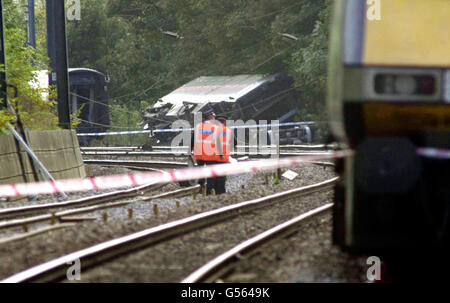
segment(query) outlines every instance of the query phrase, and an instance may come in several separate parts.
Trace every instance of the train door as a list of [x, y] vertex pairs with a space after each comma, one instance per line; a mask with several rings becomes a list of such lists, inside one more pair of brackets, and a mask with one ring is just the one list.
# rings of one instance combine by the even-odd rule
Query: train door
[[72, 114], [80, 112], [79, 118], [81, 121], [80, 125], [84, 128], [89, 127], [89, 121], [94, 121], [94, 102], [90, 101], [95, 99], [95, 91], [93, 86], [89, 85], [78, 85], [80, 86], [75, 86], [71, 88], [71, 108]]

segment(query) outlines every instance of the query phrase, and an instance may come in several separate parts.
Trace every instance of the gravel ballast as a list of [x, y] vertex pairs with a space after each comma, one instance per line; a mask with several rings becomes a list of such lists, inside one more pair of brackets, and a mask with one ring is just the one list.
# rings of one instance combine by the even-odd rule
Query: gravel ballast
[[83, 282], [178, 282], [190, 273], [219, 254], [247, 239], [254, 236], [267, 229], [292, 218], [292, 215], [304, 212], [332, 199], [332, 195], [329, 190], [325, 192], [321, 192], [297, 199], [287, 201], [247, 213], [222, 223], [196, 231], [130, 255], [120, 258], [87, 272], [82, 279]]
[[332, 216], [328, 214], [301, 228], [298, 232], [286, 238], [269, 243], [260, 248], [257, 254], [242, 262], [238, 263], [231, 273], [222, 280], [228, 283], [255, 283], [259, 282], [270, 283], [333, 283], [348, 282], [353, 283], [366, 282], [366, 272], [369, 267], [366, 263], [367, 256], [356, 256], [343, 252], [333, 245], [331, 240], [332, 226]]
[[[0, 277], [3, 278], [27, 268], [79, 249], [150, 227], [205, 211], [239, 202], [256, 198], [329, 179], [334, 176], [332, 168], [325, 168], [312, 164], [304, 164], [293, 169], [300, 175], [293, 181], [284, 180], [276, 186], [272, 177], [269, 178], [269, 185], [264, 185], [264, 173], [252, 173], [228, 178], [227, 186], [228, 194], [219, 196], [198, 197], [194, 201], [191, 196], [173, 199], [160, 199], [146, 203], [134, 202], [123, 208], [107, 210], [108, 222], [100, 221], [104, 212], [98, 212], [88, 215], [97, 217], [97, 221], [80, 223], [74, 226], [0, 246]], [[296, 203], [289, 202], [283, 210], [273, 207], [265, 209], [265, 214], [248, 214], [211, 228], [202, 234], [202, 231], [194, 232], [146, 250], [118, 259], [90, 272], [82, 272], [82, 282], [98, 281], [121, 282], [176, 282], [196, 268], [223, 251], [275, 224], [288, 219], [297, 214], [332, 201], [332, 195], [329, 190], [328, 193], [317, 193], [301, 199]], [[159, 214], [155, 216], [153, 209], [154, 204], [158, 204]], [[129, 219], [127, 210], [133, 208], [133, 218]], [[191, 252], [188, 260], [185, 252]], [[175, 207], [178, 200], [180, 208]], [[177, 185], [171, 184], [175, 189]]]

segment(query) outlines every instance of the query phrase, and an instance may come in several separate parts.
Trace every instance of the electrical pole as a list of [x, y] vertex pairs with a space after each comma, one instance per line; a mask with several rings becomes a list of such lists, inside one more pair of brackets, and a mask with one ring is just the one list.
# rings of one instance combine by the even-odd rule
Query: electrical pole
[[68, 66], [67, 59], [66, 25], [65, 0], [46, 0], [47, 24], [47, 40], [48, 54], [50, 58], [50, 63], [52, 72], [49, 76], [49, 85], [57, 85], [57, 93], [59, 126], [64, 129], [71, 129], [70, 120], [69, 95]]
[[35, 1], [33, 0], [28, 0], [28, 6], [27, 4], [28, 12], [28, 44], [34, 48], [36, 48], [36, 41], [35, 12]]
[[6, 73], [6, 63], [5, 59], [4, 42], [4, 33], [3, 10], [3, 4], [2, 0], [0, 0], [0, 65], [4, 67], [0, 69], [0, 110], [8, 108], [7, 107], [7, 94]]

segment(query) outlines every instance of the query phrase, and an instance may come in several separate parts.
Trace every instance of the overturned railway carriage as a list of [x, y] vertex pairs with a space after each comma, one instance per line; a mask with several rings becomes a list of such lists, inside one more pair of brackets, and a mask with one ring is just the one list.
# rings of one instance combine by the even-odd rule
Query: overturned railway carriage
[[372, 6], [361, 0], [338, 0], [335, 5], [330, 48], [328, 105], [333, 134], [337, 139], [356, 151], [355, 156], [338, 162], [337, 171], [342, 178], [335, 191], [334, 222], [333, 236], [335, 243], [346, 249], [371, 253], [419, 247], [448, 245], [450, 224], [450, 163], [448, 159], [424, 157], [417, 153], [419, 147], [450, 149], [450, 0], [393, 0], [374, 2]]
[[[173, 122], [179, 119], [188, 120], [192, 128], [194, 120], [194, 114], [200, 112], [206, 107], [212, 107], [218, 113], [227, 115], [230, 120], [242, 120], [246, 122], [253, 119], [257, 124], [261, 120], [265, 120], [269, 123], [273, 120], [284, 122], [292, 121], [300, 106], [298, 95], [292, 85], [292, 79], [282, 74], [269, 75], [271, 76], [259, 75], [218, 76], [200, 77], [191, 81], [158, 100], [155, 105], [147, 108], [143, 115], [142, 126], [146, 129], [162, 129], [171, 128]], [[284, 144], [301, 143], [308, 135], [305, 129], [301, 127], [289, 129], [284, 129], [280, 137]], [[170, 145], [172, 138], [176, 135], [172, 133], [156, 133], [151, 144]]]

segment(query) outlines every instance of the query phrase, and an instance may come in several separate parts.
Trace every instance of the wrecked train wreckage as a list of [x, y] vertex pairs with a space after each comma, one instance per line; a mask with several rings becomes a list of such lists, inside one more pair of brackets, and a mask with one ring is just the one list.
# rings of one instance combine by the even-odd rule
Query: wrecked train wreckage
[[[158, 100], [153, 106], [149, 106], [142, 114], [143, 118], [139, 125], [147, 130], [171, 129], [173, 122], [180, 119], [188, 121], [192, 128], [195, 114], [208, 107], [212, 107], [216, 114], [225, 114], [229, 120], [241, 120], [245, 122], [252, 120], [256, 121], [265, 120], [269, 123], [273, 120], [277, 120], [281, 123], [291, 122], [297, 113], [300, 106], [298, 93], [292, 86], [293, 82], [290, 77], [281, 74], [269, 75], [271, 76], [259, 75], [214, 76], [200, 77], [189, 82]], [[288, 128], [280, 128], [280, 144], [295, 144], [311, 142], [311, 133], [309, 127], [296, 126]], [[168, 146], [177, 133], [173, 132], [154, 132], [150, 137], [150, 142], [144, 145], [144, 149], [151, 149], [151, 146], [159, 145]]]

